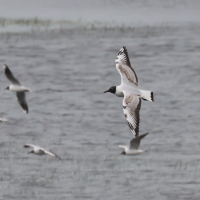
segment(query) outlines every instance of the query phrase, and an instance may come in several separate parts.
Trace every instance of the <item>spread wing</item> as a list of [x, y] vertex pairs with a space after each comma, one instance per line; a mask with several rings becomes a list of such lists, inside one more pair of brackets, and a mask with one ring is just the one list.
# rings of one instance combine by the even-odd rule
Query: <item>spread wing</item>
[[132, 139], [130, 142], [130, 149], [138, 149], [140, 145], [140, 140], [145, 137], [148, 133], [144, 133], [146, 134], [143, 134], [137, 137]]
[[29, 147], [36, 148], [41, 148], [39, 146], [32, 144], [25, 144], [24, 147], [25, 148]]
[[139, 136], [139, 132], [140, 114], [141, 104], [141, 100], [138, 95], [132, 94], [128, 95], [124, 95], [123, 104], [123, 109], [126, 120], [126, 122], [134, 135], [137, 137]]
[[126, 47], [122, 47], [119, 52], [117, 56], [115, 61], [116, 63], [116, 67], [120, 74], [121, 78], [121, 84], [136, 84], [134, 85], [138, 86], [138, 79], [136, 74], [134, 70], [131, 66], [128, 54]]
[[28, 105], [26, 101], [26, 99], [25, 92], [16, 92], [16, 95], [18, 99], [18, 102], [21, 106], [23, 110], [27, 115], [28, 112]]
[[44, 152], [45, 153], [51, 156], [57, 157], [57, 158], [61, 159], [61, 158], [50, 150], [49, 150], [42, 148], [42, 149]]
[[34, 148], [35, 149], [40, 149], [38, 150], [48, 155], [59, 158], [60, 160], [61, 158], [50, 150], [48, 150], [42, 147], [32, 144], [25, 144], [24, 146], [25, 148], [30, 147]]
[[14, 76], [6, 64], [4, 64], [3, 68], [4, 66], [4, 72], [6, 76], [13, 84], [18, 85], [22, 85], [20, 83]]

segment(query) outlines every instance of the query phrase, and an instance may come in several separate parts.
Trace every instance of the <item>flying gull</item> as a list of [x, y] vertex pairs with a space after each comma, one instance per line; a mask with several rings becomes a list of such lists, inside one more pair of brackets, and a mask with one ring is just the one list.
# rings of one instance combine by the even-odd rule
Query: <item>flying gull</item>
[[62, 159], [50, 150], [48, 150], [39, 146], [32, 144], [25, 144], [24, 146], [25, 148], [30, 147], [31, 147], [34, 149], [32, 150], [27, 154], [34, 153], [32, 154], [42, 155], [46, 154], [51, 156], [56, 157], [60, 159]]
[[120, 74], [121, 78], [121, 85], [117, 86], [113, 86], [108, 90], [103, 93], [109, 92], [112, 93], [119, 97], [124, 97], [124, 95], [125, 91], [131, 94], [135, 94], [139, 96], [141, 98], [145, 100], [152, 101], [154, 101], [153, 92], [151, 91], [142, 90], [138, 88], [138, 79], [136, 74], [134, 70], [131, 66], [129, 59], [128, 52], [126, 48], [127, 47], [122, 47], [119, 52], [117, 56], [115, 61], [116, 63], [116, 67]]
[[137, 137], [132, 139], [130, 142], [130, 146], [119, 145], [119, 147], [124, 149], [124, 151], [120, 154], [131, 155], [137, 155], [142, 153], [146, 151], [144, 151], [139, 149], [140, 144], [140, 140], [145, 137], [148, 133], [144, 133], [146, 134], [143, 134]]
[[154, 100], [153, 92], [139, 89], [138, 84], [138, 79], [136, 74], [130, 63], [128, 53], [126, 47], [122, 47], [119, 52], [117, 56], [115, 61], [116, 63], [116, 67], [120, 74], [121, 78], [121, 85], [117, 86], [113, 86], [108, 90], [103, 93], [109, 92], [112, 93], [119, 97], [124, 97], [123, 102], [123, 109], [126, 120], [127, 123], [132, 132], [136, 137], [139, 135], [139, 131], [140, 115], [139, 113], [141, 108], [141, 99], [146, 100], [153, 102]]
[[27, 92], [31, 91], [30, 89], [25, 87], [20, 84], [20, 83], [14, 76], [6, 64], [3, 65], [5, 66], [3, 66], [6, 77], [12, 82], [12, 84], [5, 88], [5, 89], [16, 92], [16, 95], [18, 99], [18, 101], [22, 108], [25, 114], [26, 113], [27, 115], [28, 111], [28, 105], [27, 105], [25, 92]]

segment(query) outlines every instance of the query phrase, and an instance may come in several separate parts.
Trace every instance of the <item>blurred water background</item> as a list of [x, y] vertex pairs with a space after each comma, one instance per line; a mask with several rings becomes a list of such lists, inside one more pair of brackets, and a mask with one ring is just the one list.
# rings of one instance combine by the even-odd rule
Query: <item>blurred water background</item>
[[[29, 114], [25, 115], [18, 104], [14, 93], [4, 90], [10, 83], [5, 76], [2, 69], [0, 74], [1, 86], [1, 95], [0, 114], [10, 121], [6, 123], [1, 123], [0, 158], [0, 199], [57, 199], [107, 199], [111, 200], [126, 199], [144, 200], [148, 199], [159, 200], [185, 199], [200, 200], [200, 171], [199, 108], [200, 90], [199, 85], [200, 63], [200, 2], [196, 0], [171, 0], [167, 1], [151, 0], [124, 1], [112, 0], [105, 1], [79, 0], [39, 0], [30, 1], [20, 0], [16, 1], [6, 0], [0, 0], [0, 65], [7, 64], [22, 84], [30, 88], [35, 92], [27, 94], [27, 99], [29, 107]], [[128, 144], [133, 136], [125, 122], [122, 107], [122, 98], [118, 98], [111, 94], [102, 93], [111, 86], [120, 84], [120, 77], [115, 67], [114, 59], [122, 45], [127, 47], [132, 65], [138, 75], [140, 88], [154, 91], [155, 103], [142, 101], [140, 133], [151, 133], [142, 141], [141, 148], [148, 151], [144, 154], [133, 157], [120, 155], [119, 144]], [[28, 150], [23, 148], [24, 143], [33, 143], [49, 148], [61, 157], [62, 161], [46, 156], [27, 155]]]

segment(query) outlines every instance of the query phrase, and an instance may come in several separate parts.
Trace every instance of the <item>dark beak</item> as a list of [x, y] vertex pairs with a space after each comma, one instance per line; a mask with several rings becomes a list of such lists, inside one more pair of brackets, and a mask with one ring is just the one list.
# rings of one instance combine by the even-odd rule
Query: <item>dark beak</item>
[[103, 92], [106, 93], [110, 91], [108, 90], [106, 91]]
[[126, 154], [124, 150], [121, 154], [125, 154], [124, 155]]

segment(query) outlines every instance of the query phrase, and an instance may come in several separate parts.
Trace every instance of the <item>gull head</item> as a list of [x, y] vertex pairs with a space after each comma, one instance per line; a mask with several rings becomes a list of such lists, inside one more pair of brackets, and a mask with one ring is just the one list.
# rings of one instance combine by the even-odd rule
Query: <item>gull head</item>
[[103, 92], [105, 93], [109, 92], [115, 94], [116, 90], [116, 86], [111, 86], [113, 87], [109, 88], [109, 90]]
[[125, 156], [126, 152], [124, 151], [120, 154], [124, 154]]

